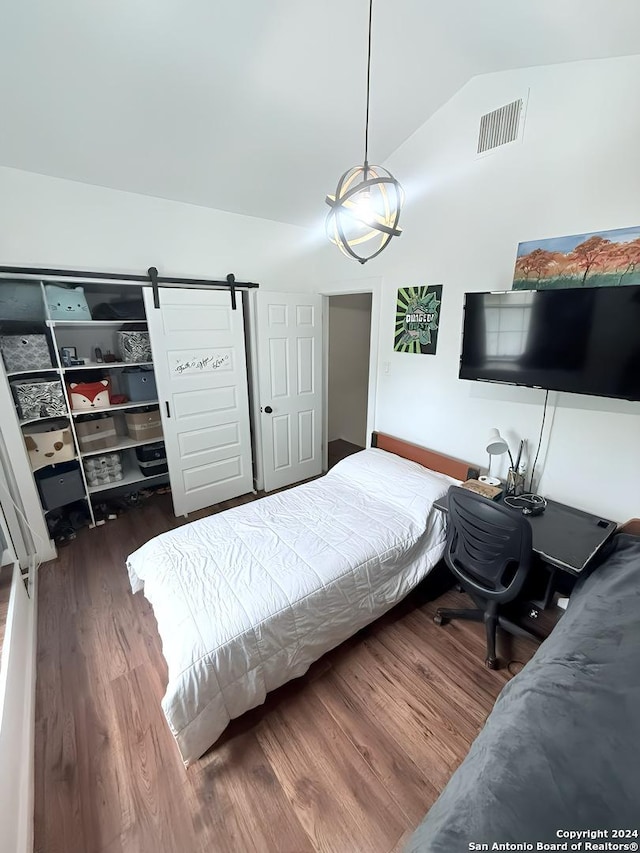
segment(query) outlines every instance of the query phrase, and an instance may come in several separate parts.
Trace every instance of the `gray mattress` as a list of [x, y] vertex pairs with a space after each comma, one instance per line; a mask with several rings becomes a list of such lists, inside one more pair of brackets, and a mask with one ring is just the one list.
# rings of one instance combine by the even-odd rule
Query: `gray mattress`
[[557, 837], [558, 830], [587, 830], [640, 829], [640, 538], [622, 534], [616, 536], [607, 557], [586, 577], [578, 581], [566, 613], [526, 667], [502, 691], [489, 718], [466, 757], [408, 844], [407, 851], [454, 853], [471, 850], [471, 843], [513, 842], [559, 842], [567, 839]]

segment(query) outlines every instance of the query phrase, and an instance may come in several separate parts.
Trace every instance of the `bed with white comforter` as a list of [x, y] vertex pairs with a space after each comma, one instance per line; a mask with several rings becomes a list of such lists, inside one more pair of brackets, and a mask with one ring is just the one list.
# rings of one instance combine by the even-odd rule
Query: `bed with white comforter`
[[388, 610], [420, 582], [441, 557], [446, 539], [442, 513], [432, 510], [432, 503], [457, 481], [382, 450], [370, 449], [347, 458], [318, 480], [200, 520], [153, 538], [129, 557], [127, 565], [133, 593], [143, 590], [154, 610], [170, 677], [162, 707], [186, 765], [196, 760], [216, 741], [231, 719], [262, 703], [269, 691], [306, 672], [313, 661]]

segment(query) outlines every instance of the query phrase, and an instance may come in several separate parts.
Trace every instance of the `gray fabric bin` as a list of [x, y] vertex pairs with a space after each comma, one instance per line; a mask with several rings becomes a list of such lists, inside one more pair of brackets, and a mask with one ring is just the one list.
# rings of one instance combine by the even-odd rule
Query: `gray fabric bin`
[[51, 510], [84, 498], [85, 494], [83, 482], [77, 464], [72, 466], [60, 465], [53, 467], [46, 475], [38, 477], [38, 483], [43, 506], [45, 510]]
[[22, 282], [0, 281], [0, 319], [5, 320], [35, 323], [33, 322], [45, 323], [45, 305], [40, 282]]
[[157, 390], [154, 372], [152, 369], [141, 369], [134, 370], [126, 370], [122, 372], [121, 383], [123, 392], [128, 396], [129, 400], [133, 402], [153, 400], [157, 398]]
[[52, 367], [52, 361], [46, 336], [42, 334], [28, 334], [24, 335], [9, 335], [0, 337], [0, 347], [7, 372], [27, 371]]

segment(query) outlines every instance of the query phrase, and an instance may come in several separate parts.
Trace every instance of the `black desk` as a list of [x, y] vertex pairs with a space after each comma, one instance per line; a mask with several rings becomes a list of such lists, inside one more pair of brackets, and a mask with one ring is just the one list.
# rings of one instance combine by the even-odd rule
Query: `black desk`
[[[570, 576], [575, 580], [599, 551], [613, 535], [617, 526], [615, 522], [593, 515], [572, 507], [547, 499], [547, 507], [542, 515], [528, 517], [531, 525], [533, 549], [549, 572], [549, 577], [537, 594], [528, 596], [531, 604], [542, 609], [548, 606], [555, 590], [565, 587], [562, 591], [568, 592], [572, 584], [558, 583], [556, 577], [558, 570]], [[432, 505], [439, 510], [448, 512], [447, 496], [444, 496]], [[512, 509], [515, 514], [522, 510]], [[504, 505], [502, 500], [495, 501]]]

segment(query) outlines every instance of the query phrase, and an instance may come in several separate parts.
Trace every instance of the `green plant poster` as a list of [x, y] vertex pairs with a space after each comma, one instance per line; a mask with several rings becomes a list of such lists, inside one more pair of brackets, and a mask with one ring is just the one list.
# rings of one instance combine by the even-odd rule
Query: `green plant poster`
[[436, 352], [442, 294], [443, 285], [432, 285], [428, 286], [398, 288], [394, 344], [394, 351], [399, 352], [422, 354], [435, 354]]

